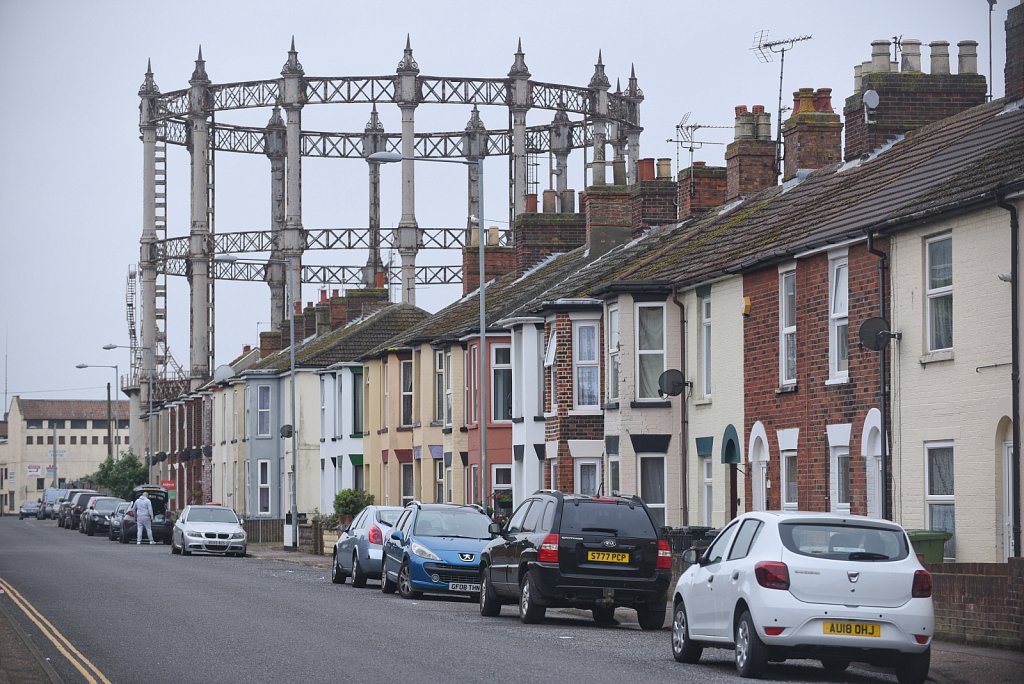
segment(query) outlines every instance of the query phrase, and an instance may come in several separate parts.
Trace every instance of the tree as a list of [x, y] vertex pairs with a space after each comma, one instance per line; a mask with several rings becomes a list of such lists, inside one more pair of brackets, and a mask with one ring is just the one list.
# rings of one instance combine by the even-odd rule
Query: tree
[[148, 478], [148, 469], [130, 450], [123, 453], [120, 459], [116, 461], [109, 455], [96, 472], [82, 478], [97, 488], [108, 491], [110, 495], [129, 500], [133, 488], [146, 482]]

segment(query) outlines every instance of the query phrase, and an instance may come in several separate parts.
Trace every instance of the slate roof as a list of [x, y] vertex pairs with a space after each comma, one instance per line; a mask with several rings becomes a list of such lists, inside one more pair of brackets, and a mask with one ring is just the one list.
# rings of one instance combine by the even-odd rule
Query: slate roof
[[[386, 306], [370, 315], [353, 321], [344, 326], [302, 342], [296, 342], [296, 366], [303, 368], [324, 368], [333, 364], [357, 360], [365, 353], [383, 342], [416, 326], [431, 315], [427, 312], [409, 304], [397, 303]], [[288, 371], [290, 365], [289, 350], [285, 348], [253, 365], [252, 370]]]
[[[107, 420], [107, 402], [103, 400], [35, 400], [18, 398], [23, 418], [27, 420], [31, 419], [76, 420], [80, 419], [99, 420]], [[129, 419], [129, 401], [111, 401], [111, 409], [115, 420]]]

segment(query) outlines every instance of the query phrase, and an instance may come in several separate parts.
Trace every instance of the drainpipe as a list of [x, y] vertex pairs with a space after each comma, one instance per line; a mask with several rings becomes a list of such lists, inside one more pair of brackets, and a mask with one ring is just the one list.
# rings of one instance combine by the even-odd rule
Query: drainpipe
[[1006, 202], [1004, 197], [997, 196], [996, 205], [1010, 212], [1011, 240], [1011, 327], [1012, 351], [1011, 373], [1012, 407], [1012, 444], [1011, 467], [1012, 489], [1012, 534], [1013, 556], [1020, 557], [1021, 525], [1020, 514], [1020, 415], [1019, 312], [1018, 264], [1019, 244], [1019, 218], [1017, 208], [1012, 204]]
[[[681, 396], [680, 427], [681, 480], [680, 500], [682, 509], [681, 521], [683, 526], [689, 526], [688, 483], [688, 394], [686, 384]], [[672, 291], [672, 300], [679, 309], [680, 368], [681, 372], [686, 368], [685, 361], [686, 335], [686, 325], [685, 308], [678, 298], [679, 293], [674, 285]]]
[[[882, 517], [891, 520], [893, 517], [890, 508], [889, 485], [888, 413], [888, 400], [889, 394], [887, 382], [887, 351], [884, 349], [879, 352], [879, 373], [880, 407], [882, 430], [881, 440], [882, 490]], [[879, 283], [879, 315], [885, 319], [886, 307], [886, 291], [885, 280], [886, 276], [887, 254], [874, 247], [874, 232], [869, 230], [867, 234], [867, 251], [878, 257]]]

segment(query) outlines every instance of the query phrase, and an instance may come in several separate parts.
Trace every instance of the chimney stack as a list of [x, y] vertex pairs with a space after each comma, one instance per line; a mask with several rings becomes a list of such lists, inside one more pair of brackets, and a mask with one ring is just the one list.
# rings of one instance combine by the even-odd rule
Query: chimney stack
[[783, 126], [784, 146], [784, 180], [794, 177], [798, 169], [818, 169], [842, 159], [842, 124], [838, 115], [831, 108], [831, 88], [802, 88], [795, 92], [792, 114]]
[[657, 176], [653, 178], [649, 176], [654, 160], [648, 159], [639, 161], [637, 182], [630, 187], [631, 217], [632, 235], [636, 237], [651, 226], [671, 224], [677, 221], [677, 207], [678, 185], [671, 177], [671, 159], [662, 158], [657, 160]]
[[705, 212], [724, 203], [727, 191], [727, 171], [725, 167], [708, 167], [704, 161], [694, 161], [693, 166], [680, 172], [678, 176], [679, 200], [679, 220], [684, 220]]
[[[930, 42], [930, 73], [921, 72], [920, 40], [907, 38], [902, 40], [903, 58], [899, 68], [889, 61], [890, 40], [872, 41], [872, 60], [855, 67], [855, 92], [846, 100], [843, 112], [846, 130], [844, 155], [847, 160], [856, 158], [877, 149], [887, 141], [931, 123], [984, 103], [986, 99], [987, 87], [985, 76], [977, 74], [977, 44], [973, 41], [959, 42], [959, 74], [950, 74], [949, 44], [946, 40]], [[878, 95], [878, 106], [866, 114], [863, 96], [870, 89]]]
[[[564, 190], [563, 207], [570, 210], [562, 213], [549, 212], [534, 214], [521, 214], [516, 216], [513, 231], [514, 269], [517, 275], [521, 275], [553, 254], [567, 252], [584, 244], [586, 239], [586, 227], [584, 214], [573, 212], [574, 190]], [[475, 273], [469, 274], [464, 271], [464, 293], [476, 288], [478, 277], [478, 268], [475, 258], [471, 262]], [[466, 278], [472, 278], [472, 287], [467, 288]], [[469, 256], [464, 254], [464, 269]]]
[[763, 105], [754, 105], [749, 113], [745, 104], [735, 107], [735, 140], [727, 146], [725, 155], [727, 174], [726, 202], [745, 196], [750, 196], [776, 184], [777, 176], [775, 166], [776, 144], [771, 138], [771, 114], [764, 111]]
[[[491, 226], [486, 233], [485, 256], [485, 278], [489, 280], [502, 276], [515, 270], [516, 253], [514, 247], [498, 246], [498, 228]], [[477, 238], [472, 240], [470, 245], [463, 248], [463, 295], [468, 294], [479, 287], [479, 238], [478, 231], [473, 231]], [[536, 212], [524, 212], [523, 216], [546, 216]]]
[[265, 358], [279, 351], [283, 348], [283, 339], [280, 331], [264, 331], [259, 334], [260, 340], [260, 359]]
[[1006, 100], [1014, 101], [1024, 99], [1024, 4], [1018, 4], [1008, 10], [1005, 23], [1006, 39], [1006, 61], [1004, 69], [1005, 89]]

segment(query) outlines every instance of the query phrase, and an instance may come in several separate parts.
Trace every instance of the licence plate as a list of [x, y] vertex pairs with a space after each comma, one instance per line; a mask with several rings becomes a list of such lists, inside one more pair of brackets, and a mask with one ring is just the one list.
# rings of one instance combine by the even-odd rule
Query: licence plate
[[222, 541], [208, 541], [206, 546], [215, 547], [223, 547], [227, 545], [227, 543]]
[[825, 621], [823, 624], [823, 633], [826, 635], [833, 635], [867, 637], [881, 637], [881, 625], [877, 623], [851, 622], [839, 622]]
[[480, 583], [449, 583], [448, 586], [449, 591], [456, 592], [464, 592], [471, 593], [480, 591]]
[[590, 551], [589, 551], [587, 551], [587, 561], [609, 562], [616, 563], [629, 563], [629, 553], [625, 552]]

